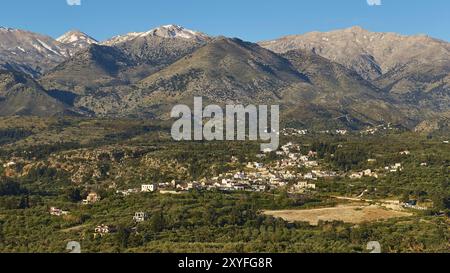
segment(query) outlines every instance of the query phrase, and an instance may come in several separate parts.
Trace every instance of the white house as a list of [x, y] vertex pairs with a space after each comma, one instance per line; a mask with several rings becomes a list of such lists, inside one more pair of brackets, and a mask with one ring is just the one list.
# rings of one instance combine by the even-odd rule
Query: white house
[[317, 180], [317, 179], [313, 173], [308, 173], [304, 175], [304, 179]]
[[148, 216], [147, 213], [143, 212], [136, 212], [134, 217], [133, 218], [134, 221], [138, 223], [143, 222], [147, 219]]
[[157, 189], [157, 185], [155, 184], [143, 184], [145, 185], [141, 185], [141, 192], [155, 192]]

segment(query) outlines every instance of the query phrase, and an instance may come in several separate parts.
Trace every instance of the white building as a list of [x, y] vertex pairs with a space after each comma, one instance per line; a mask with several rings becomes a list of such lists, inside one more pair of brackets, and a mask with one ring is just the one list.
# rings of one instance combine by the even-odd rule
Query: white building
[[143, 212], [136, 212], [134, 217], [133, 218], [134, 221], [138, 223], [146, 221], [148, 217], [147, 213]]
[[155, 184], [143, 184], [145, 185], [141, 185], [141, 192], [155, 192], [157, 189], [157, 185]]
[[299, 192], [304, 192], [304, 190], [309, 189], [316, 189], [316, 185], [315, 184], [311, 184], [305, 181], [300, 181], [302, 182], [299, 182], [292, 187], [294, 191]]
[[51, 207], [50, 210], [50, 215], [57, 216], [64, 216], [69, 214], [69, 212], [67, 211], [65, 211], [55, 207]]

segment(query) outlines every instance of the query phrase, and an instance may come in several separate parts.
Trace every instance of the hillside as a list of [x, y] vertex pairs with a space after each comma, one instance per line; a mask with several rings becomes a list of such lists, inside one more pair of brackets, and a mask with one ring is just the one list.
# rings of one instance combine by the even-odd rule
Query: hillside
[[26, 115], [39, 116], [49, 116], [76, 115], [81, 114], [81, 111], [77, 111], [58, 100], [49, 96], [41, 86], [32, 79], [25, 75], [18, 72], [0, 71], [0, 116], [7, 116], [18, 115], [22, 116]]

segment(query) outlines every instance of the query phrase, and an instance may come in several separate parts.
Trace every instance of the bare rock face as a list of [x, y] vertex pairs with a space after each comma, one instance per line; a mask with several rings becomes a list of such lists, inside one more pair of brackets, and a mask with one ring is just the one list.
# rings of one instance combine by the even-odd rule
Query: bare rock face
[[411, 107], [419, 109], [423, 117], [428, 115], [449, 117], [450, 109], [450, 43], [423, 35], [415, 36], [404, 36], [393, 33], [378, 33], [370, 32], [359, 27], [353, 27], [348, 29], [322, 33], [314, 32], [303, 35], [288, 36], [277, 40], [261, 42], [260, 45], [276, 52], [283, 53], [297, 49], [306, 50], [343, 65], [352, 70], [381, 90], [390, 94], [391, 98]]
[[11, 69], [29, 74], [34, 76], [38, 76], [50, 68], [65, 60], [69, 55], [66, 47], [51, 37], [31, 32], [22, 30], [0, 27], [0, 67], [7, 69]]
[[329, 32], [313, 32], [302, 35], [287, 36], [276, 40], [260, 42], [260, 45], [273, 51], [281, 53], [296, 49], [309, 50], [321, 56], [341, 64], [357, 72], [366, 79], [373, 80], [388, 72], [408, 64], [414, 61], [420, 64], [430, 64], [443, 61], [450, 62], [450, 46], [447, 42], [431, 38], [427, 36], [404, 36], [393, 33], [378, 33], [370, 32], [359, 27], [353, 27], [348, 29]]

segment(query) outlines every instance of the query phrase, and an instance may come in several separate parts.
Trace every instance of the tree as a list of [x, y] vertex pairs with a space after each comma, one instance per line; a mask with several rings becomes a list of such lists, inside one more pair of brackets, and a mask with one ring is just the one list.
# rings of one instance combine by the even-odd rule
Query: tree
[[409, 193], [405, 192], [402, 194], [402, 196], [400, 200], [401, 202], [405, 203], [411, 200], [410, 199]]
[[29, 197], [27, 196], [22, 196], [20, 200], [19, 205], [18, 204], [19, 209], [25, 209], [29, 208]]
[[6, 179], [3, 181], [0, 180], [0, 196], [8, 196], [8, 195], [12, 196], [16, 195], [20, 195], [27, 192], [22, 188], [21, 188], [20, 184], [11, 180], [7, 179]]
[[150, 230], [155, 233], [162, 232], [160, 231], [164, 230], [164, 225], [165, 225], [163, 216], [162, 211], [161, 211], [154, 213], [150, 219]]
[[69, 188], [68, 190], [67, 188], [66, 195], [67, 199], [71, 202], [75, 202], [73, 203], [80, 202], [82, 200], [81, 191], [79, 188]]
[[129, 230], [122, 226], [119, 226], [117, 231], [116, 238], [118, 243], [120, 247], [125, 248], [127, 248], [128, 244], [128, 239], [129, 241], [130, 234]]
[[432, 199], [434, 206], [435, 209], [441, 211], [449, 211], [450, 209], [450, 195], [447, 195], [443, 193], [435, 193], [434, 195], [433, 193]]
[[217, 214], [214, 208], [208, 205], [205, 209], [204, 212], [204, 219], [207, 224], [212, 226], [216, 225], [217, 219]]

